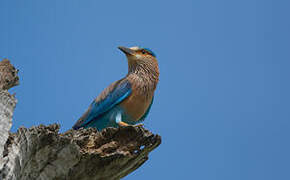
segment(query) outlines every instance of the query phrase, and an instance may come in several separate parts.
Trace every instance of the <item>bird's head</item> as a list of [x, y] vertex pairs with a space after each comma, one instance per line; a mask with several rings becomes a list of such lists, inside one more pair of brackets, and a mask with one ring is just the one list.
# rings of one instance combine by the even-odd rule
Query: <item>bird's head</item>
[[155, 89], [159, 79], [159, 72], [158, 63], [156, 57], [156, 56], [150, 49], [146, 48], [136, 47], [138, 46], [127, 48], [128, 47], [119, 46], [121, 47], [117, 47], [123, 52], [124, 52], [127, 57], [128, 63], [128, 75], [133, 74], [131, 75], [136, 75], [144, 80], [148, 82], [150, 81], [152, 84], [153, 89]]
[[146, 62], [150, 63], [155, 61], [157, 63], [156, 56], [151, 50], [147, 48], [143, 48], [137, 47], [138, 46], [127, 48], [128, 47], [119, 46], [121, 47], [117, 47], [123, 52], [124, 52], [127, 57], [129, 65], [131, 63], [135, 64], [135, 63], [139, 64], [140, 63], [146, 63]]

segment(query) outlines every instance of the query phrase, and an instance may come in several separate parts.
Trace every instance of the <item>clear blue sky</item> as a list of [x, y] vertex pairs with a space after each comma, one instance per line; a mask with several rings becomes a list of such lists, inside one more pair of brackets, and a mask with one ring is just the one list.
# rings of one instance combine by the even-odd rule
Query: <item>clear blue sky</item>
[[290, 74], [290, 5], [289, 1], [250, 0], [236, 1], [231, 0], [159, 1], [152, 0], [140, 1], [103, 1], [57, 0], [41, 1], [37, 0], [15, 1], [1, 0], [0, 5], [0, 58], [9, 58], [19, 70], [21, 84], [10, 91], [17, 93], [18, 102], [14, 117], [13, 132], [20, 126], [30, 127], [41, 124], [61, 123], [61, 132], [68, 130], [86, 109], [92, 100], [110, 83], [123, 77], [127, 71], [127, 64], [124, 54], [118, 50], [117, 45], [150, 47], [157, 55], [161, 72], [160, 80], [151, 112], [145, 122], [145, 127], [162, 136], [163, 141], [160, 147], [150, 154], [150, 159], [139, 169], [124, 179], [185, 179], [208, 180], [290, 180], [290, 154], [290, 86], [289, 82]]

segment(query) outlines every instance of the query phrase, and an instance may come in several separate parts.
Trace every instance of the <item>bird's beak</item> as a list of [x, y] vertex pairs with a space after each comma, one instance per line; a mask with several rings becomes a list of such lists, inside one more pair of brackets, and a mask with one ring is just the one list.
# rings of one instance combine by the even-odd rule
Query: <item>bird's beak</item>
[[124, 46], [119, 46], [118, 48], [127, 55], [133, 55], [134, 51], [129, 48], [123, 47]]

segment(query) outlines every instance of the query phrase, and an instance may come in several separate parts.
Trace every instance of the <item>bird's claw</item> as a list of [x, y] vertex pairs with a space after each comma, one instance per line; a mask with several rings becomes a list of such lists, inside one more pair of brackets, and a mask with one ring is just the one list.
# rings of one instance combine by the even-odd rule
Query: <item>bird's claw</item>
[[141, 123], [139, 124], [133, 126], [135, 127], [143, 127], [145, 125]]

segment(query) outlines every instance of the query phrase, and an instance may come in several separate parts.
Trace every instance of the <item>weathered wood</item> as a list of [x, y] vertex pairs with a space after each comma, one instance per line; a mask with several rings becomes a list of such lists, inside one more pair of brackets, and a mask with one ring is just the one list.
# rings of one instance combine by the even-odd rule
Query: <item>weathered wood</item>
[[19, 78], [17, 72], [18, 74], [18, 69], [17, 69], [12, 65], [8, 59], [3, 59], [0, 63], [0, 89], [3, 90], [7, 90], [19, 84]]
[[139, 127], [107, 128], [100, 132], [95, 129], [70, 130], [63, 134], [58, 134], [59, 125], [54, 124], [49, 126], [45, 126], [41, 125], [36, 127], [28, 128], [20, 128], [15, 134], [11, 134], [7, 143], [5, 151], [9, 153], [4, 156], [6, 162], [1, 174], [4, 179], [19, 179], [24, 180], [43, 179], [69, 179], [82, 180], [105, 179], [120, 179], [139, 167], [148, 159], [148, 153], [158, 146], [161, 141], [160, 136], [154, 135], [143, 128]]
[[[12, 96], [9, 94], [7, 90], [0, 90], [0, 157], [4, 156], [3, 155], [4, 146], [8, 138], [10, 129], [12, 125], [12, 117], [13, 113], [16, 103], [16, 99]], [[0, 169], [2, 168], [3, 162], [2, 158], [0, 158]]]
[[[70, 130], [62, 134], [58, 133], [60, 126], [56, 124], [46, 126], [42, 125], [29, 128], [19, 128], [16, 133], [9, 133], [11, 127], [13, 111], [16, 104], [16, 99], [7, 92], [7, 90], [1, 90], [0, 95], [0, 179], [11, 180], [28, 180], [41, 179], [46, 180], [50, 179], [65, 180], [65, 179], [76, 180], [111, 180], [120, 179], [135, 170], [148, 160], [148, 154], [161, 143], [161, 136], [153, 134], [142, 127], [135, 127], [107, 128], [100, 132], [93, 128], [76, 130]], [[1, 81], [9, 84], [1, 87], [11, 87], [18, 84], [18, 78], [15, 82], [10, 84], [6, 81]]]
[[[17, 74], [18, 70], [14, 68], [14, 67], [7, 58], [2, 61], [0, 61], [0, 136], [0, 157], [2, 157], [4, 148], [4, 145], [7, 140], [11, 126], [12, 126], [12, 117], [13, 113], [16, 103], [17, 102], [15, 98], [9, 94], [8, 89], [19, 84], [19, 78]], [[2, 158], [0, 158], [0, 169], [2, 168], [3, 162]]]

